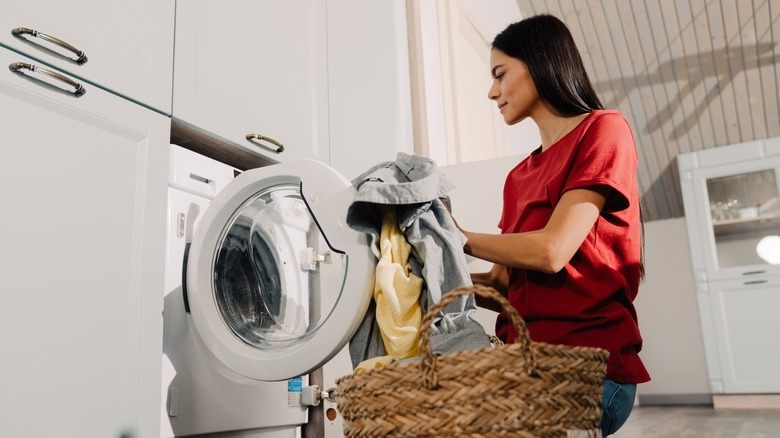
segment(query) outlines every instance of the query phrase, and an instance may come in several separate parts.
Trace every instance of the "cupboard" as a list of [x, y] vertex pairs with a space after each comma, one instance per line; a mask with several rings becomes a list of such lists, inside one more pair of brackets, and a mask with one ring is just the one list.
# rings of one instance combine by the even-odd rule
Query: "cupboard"
[[780, 350], [776, 348], [780, 325], [776, 312], [780, 305], [780, 165], [780, 137], [720, 147], [677, 156], [681, 183], [709, 375], [712, 394], [755, 393], [780, 393]]
[[[201, 0], [156, 0], [105, 2], [78, 0], [62, 4], [48, 0], [0, 1], [0, 93], [3, 111], [3, 159], [0, 168], [9, 187], [1, 227], [0, 287], [10, 299], [0, 309], [0, 340], [5, 352], [0, 367], [0, 436], [156, 436], [160, 425], [160, 366], [168, 153], [171, 118], [200, 133], [226, 139], [228, 146], [241, 148], [272, 161], [312, 158], [327, 162], [350, 178], [378, 162], [394, 159], [397, 151], [412, 152], [404, 2], [358, 2], [345, 0], [282, 2], [234, 0], [211, 3], [231, 14], [214, 11]], [[247, 133], [271, 138], [286, 146], [282, 155], [247, 142]], [[269, 94], [244, 95], [261, 89]], [[84, 19], [86, 12], [101, 19]]]
[[23, 53], [38, 62], [44, 62], [68, 74], [165, 114], [171, 114], [171, 105], [175, 0], [106, 1], [96, 0], [76, 0], [64, 2], [45, 0], [0, 0], [0, 44]]
[[312, 158], [329, 163], [329, 149], [326, 3], [318, 0], [275, 1], [271, 0], [228, 0], [217, 2], [206, 0], [189, 0], [177, 3], [173, 116], [177, 120], [215, 135], [238, 147], [277, 162], [305, 158]]
[[361, 2], [346, 0], [298, 0], [281, 2], [270, 0], [230, 0], [224, 1], [188, 0], [177, 3], [174, 88], [172, 119], [188, 128], [217, 137], [233, 147], [273, 162], [310, 158], [327, 163], [351, 179], [378, 163], [395, 159], [398, 151], [413, 153], [410, 89], [405, 4], [397, 1]]
[[168, 153], [173, 68], [174, 0], [111, 1], [77, 0], [69, 2], [0, 0], [0, 93], [2, 105], [3, 158], [0, 167], [7, 186], [0, 228], [0, 287], [7, 301], [0, 309], [0, 343], [4, 350], [0, 373], [0, 436], [159, 436], [159, 358], [162, 345], [162, 322]]
[[[0, 46], [0, 100], [3, 104], [1, 173], [4, 180], [3, 213], [0, 223], [0, 286], [5, 302], [0, 308], [0, 344], [4, 350], [0, 366], [0, 436], [32, 436], [112, 437], [159, 435], [159, 357], [162, 346], [163, 281], [169, 118], [48, 66], [37, 65], [37, 70], [7, 68], [36, 63], [29, 58]], [[74, 90], [81, 87], [85, 94], [77, 98]]]

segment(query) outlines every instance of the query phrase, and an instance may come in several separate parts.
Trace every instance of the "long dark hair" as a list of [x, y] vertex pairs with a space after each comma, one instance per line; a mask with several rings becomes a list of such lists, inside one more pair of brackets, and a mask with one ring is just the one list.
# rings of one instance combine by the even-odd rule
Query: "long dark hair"
[[[540, 98], [551, 105], [560, 115], [569, 117], [604, 109], [590, 81], [575, 42], [567, 26], [560, 20], [552, 15], [540, 14], [511, 24], [495, 37], [491, 48], [499, 50], [508, 56], [518, 59], [526, 64]], [[640, 260], [640, 279], [645, 277], [644, 256], [644, 222], [640, 200], [639, 210], [641, 229]]]
[[509, 56], [523, 61], [527, 66], [541, 99], [550, 104], [560, 115], [569, 117], [589, 112], [603, 107], [592, 86], [573, 38], [567, 26], [557, 18], [551, 15], [543, 14], [530, 17], [510, 25], [495, 37], [491, 46]]

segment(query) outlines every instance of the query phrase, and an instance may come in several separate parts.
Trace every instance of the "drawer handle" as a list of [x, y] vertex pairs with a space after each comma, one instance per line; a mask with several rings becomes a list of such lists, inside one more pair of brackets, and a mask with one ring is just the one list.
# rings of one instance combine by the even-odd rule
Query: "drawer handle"
[[[86, 89], [81, 84], [53, 71], [39, 67], [35, 65], [19, 62], [9, 64], [9, 69], [18, 74], [25, 75], [20, 70], [28, 70], [34, 73], [39, 73], [50, 77], [67, 84], [75, 89], [74, 91], [67, 91], [77, 97], [81, 97], [86, 93]], [[49, 87], [54, 88], [48, 82], [42, 81]]]
[[767, 271], [762, 270], [760, 271], [747, 271], [742, 273], [742, 275], [754, 275], [763, 274]]
[[[284, 146], [280, 143], [271, 138], [258, 134], [253, 134], [251, 133], [246, 135], [246, 139], [251, 143], [258, 146], [262, 147], [278, 154], [284, 151]], [[277, 147], [272, 148], [264, 144], [260, 143], [260, 141], [265, 141], [272, 144]]]
[[89, 60], [84, 52], [69, 44], [59, 39], [36, 30], [20, 27], [12, 30], [12, 34], [16, 37], [21, 38], [25, 35], [29, 35], [38, 38], [56, 45], [71, 52], [76, 55], [77, 59], [67, 58], [77, 63], [75, 64], [82, 65], [84, 64]]
[[757, 280], [753, 281], [748, 281], [744, 282], [744, 285], [748, 285], [763, 284], [768, 282], [768, 280]]

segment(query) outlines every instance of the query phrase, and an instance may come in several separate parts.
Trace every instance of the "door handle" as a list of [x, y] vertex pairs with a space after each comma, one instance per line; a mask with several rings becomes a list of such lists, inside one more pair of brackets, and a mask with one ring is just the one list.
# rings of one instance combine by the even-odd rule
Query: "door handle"
[[[273, 139], [259, 134], [249, 133], [251, 134], [246, 134], [246, 140], [253, 144], [272, 151], [278, 154], [284, 151], [284, 146], [280, 143]], [[260, 141], [264, 141], [273, 144], [276, 148], [272, 148], [260, 142]]]
[[75, 59], [71, 58], [67, 58], [79, 65], [84, 64], [89, 60], [84, 52], [69, 44], [57, 38], [35, 30], [21, 27], [12, 30], [13, 35], [18, 38], [22, 38], [26, 35], [41, 39], [48, 42], [56, 45], [64, 49], [73, 53], [76, 57]]
[[[48, 76], [66, 84], [74, 88], [74, 91], [68, 91], [76, 97], [81, 97], [86, 93], [86, 89], [79, 83], [70, 79], [67, 77], [51, 70], [45, 69], [32, 64], [30, 64], [19, 62], [9, 64], [9, 69], [15, 73], [24, 75], [20, 70], [28, 70], [34, 73], [39, 73]], [[54, 89], [55, 87], [51, 86], [47, 81], [41, 81], [46, 85]]]

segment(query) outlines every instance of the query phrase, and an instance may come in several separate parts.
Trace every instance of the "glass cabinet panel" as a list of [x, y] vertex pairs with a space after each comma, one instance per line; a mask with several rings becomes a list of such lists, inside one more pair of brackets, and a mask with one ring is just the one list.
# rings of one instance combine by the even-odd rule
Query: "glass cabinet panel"
[[718, 268], [725, 268], [749, 265], [772, 264], [780, 264], [780, 195], [778, 191], [777, 177], [774, 169], [767, 169], [727, 176], [708, 178], [706, 182]]

